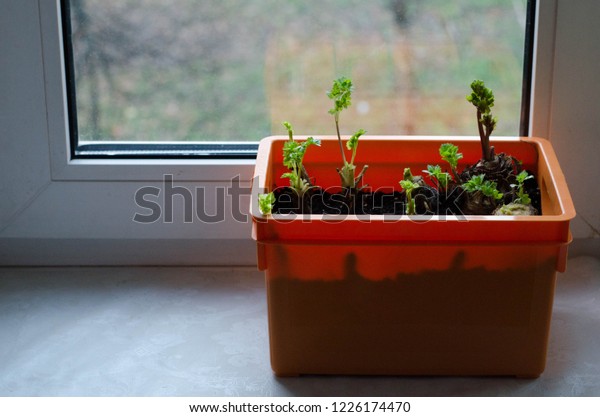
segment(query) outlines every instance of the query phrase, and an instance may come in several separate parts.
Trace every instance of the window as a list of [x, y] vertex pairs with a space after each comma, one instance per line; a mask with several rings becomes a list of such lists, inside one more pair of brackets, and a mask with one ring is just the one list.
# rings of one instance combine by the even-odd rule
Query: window
[[534, 0], [315, 0], [293, 1], [259, 0], [200, 1], [196, 0], [70, 0], [62, 0], [67, 64], [72, 157], [207, 157], [253, 158], [259, 138], [285, 132], [280, 121], [289, 120], [297, 132], [314, 135], [333, 133], [325, 91], [339, 75], [351, 76], [356, 86], [352, 116], [343, 121], [349, 133], [361, 126], [371, 134], [476, 135], [473, 112], [464, 98], [473, 79], [482, 78], [496, 93], [495, 113], [500, 118], [497, 135], [520, 135], [527, 131], [534, 7]]

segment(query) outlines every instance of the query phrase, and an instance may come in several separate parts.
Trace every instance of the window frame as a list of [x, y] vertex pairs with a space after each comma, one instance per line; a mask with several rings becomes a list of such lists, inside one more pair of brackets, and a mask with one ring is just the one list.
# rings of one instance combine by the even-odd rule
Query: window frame
[[530, 129], [533, 74], [534, 70], [535, 42], [537, 19], [537, 0], [527, 0], [526, 9], [526, 23], [524, 41], [524, 53], [523, 68], [521, 102], [520, 124], [519, 131], [519, 136], [528, 136]]
[[255, 155], [220, 155], [216, 157], [202, 158], [197, 154], [179, 155], [149, 154], [137, 156], [125, 153], [118, 156], [112, 151], [107, 151], [104, 156], [90, 154], [74, 157], [73, 144], [69, 114], [70, 108], [67, 85], [69, 73], [65, 63], [66, 52], [63, 31], [62, 0], [47, 1], [39, 0], [40, 17], [48, 125], [51, 166], [52, 180], [123, 181], [127, 180], [144, 181], [160, 181], [166, 172], [174, 172], [175, 181], [195, 181], [226, 182], [237, 177], [242, 181], [248, 181], [252, 178]]

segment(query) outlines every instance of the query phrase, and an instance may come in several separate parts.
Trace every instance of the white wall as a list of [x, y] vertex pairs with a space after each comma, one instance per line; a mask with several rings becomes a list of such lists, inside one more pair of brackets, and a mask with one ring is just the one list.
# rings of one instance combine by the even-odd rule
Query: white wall
[[[137, 210], [132, 196], [139, 187], [156, 184], [164, 174], [171, 173], [188, 188], [203, 187], [210, 192], [227, 185], [226, 180], [240, 174], [244, 185], [248, 185], [252, 169], [248, 163], [223, 165], [218, 178], [207, 174], [211, 170], [200, 162], [189, 161], [171, 164], [165, 161], [154, 162], [154, 166], [133, 168], [124, 161], [108, 167], [93, 165], [74, 166], [67, 161], [64, 150], [55, 151], [57, 139], [65, 143], [63, 103], [56, 93], [62, 88], [58, 56], [59, 44], [48, 38], [48, 27], [53, 25], [51, 13], [55, 0], [0, 0], [0, 197], [0, 264], [228, 264], [239, 265], [255, 263], [254, 245], [250, 239], [250, 224], [230, 220], [216, 225], [196, 221], [190, 224], [176, 216], [173, 223], [138, 224], [130, 221]], [[585, 242], [584, 248], [598, 248], [600, 223], [599, 215], [600, 200], [594, 179], [599, 177], [598, 148], [600, 106], [596, 100], [599, 96], [600, 52], [596, 42], [600, 37], [600, 27], [595, 20], [600, 16], [600, 3], [595, 0], [542, 0], [540, 13], [546, 13], [552, 30], [539, 43], [546, 46], [538, 63], [539, 83], [545, 80], [537, 95], [533, 135], [549, 136], [555, 146], [570, 186], [579, 216], [573, 224], [575, 238], [594, 238]]]
[[559, 0], [557, 10], [555, 48], [552, 83], [551, 115], [549, 119], [549, 137], [553, 144], [568, 182], [578, 216], [572, 223], [572, 230], [575, 237], [589, 240], [577, 247], [600, 256], [600, 194], [598, 182], [600, 175], [600, 26], [600, 0]]

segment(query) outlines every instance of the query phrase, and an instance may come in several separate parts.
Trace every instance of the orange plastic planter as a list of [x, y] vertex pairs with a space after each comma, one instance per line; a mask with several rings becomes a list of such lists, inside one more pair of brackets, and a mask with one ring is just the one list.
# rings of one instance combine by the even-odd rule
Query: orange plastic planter
[[[272, 369], [277, 375], [329, 374], [512, 375], [534, 377], [544, 372], [556, 271], [564, 271], [570, 238], [569, 223], [575, 212], [565, 181], [550, 143], [540, 138], [506, 138], [491, 140], [497, 152], [505, 152], [520, 160], [525, 168], [536, 173], [542, 196], [542, 216], [401, 216], [283, 215], [263, 216], [258, 209], [257, 195], [288, 184], [288, 180], [279, 178], [286, 170], [282, 163], [282, 147], [287, 137], [271, 137], [261, 140], [256, 166], [252, 197], [253, 235], [257, 242], [259, 267], [266, 275]], [[374, 189], [399, 190], [398, 183], [406, 166], [416, 173], [439, 161], [438, 147], [443, 143], [450, 142], [457, 144], [464, 157], [461, 162], [472, 164], [479, 159], [481, 150], [478, 138], [371, 137], [360, 138], [357, 166], [370, 165], [365, 180]], [[338, 143], [333, 137], [322, 139], [322, 148], [310, 148], [304, 161], [309, 173], [321, 187], [339, 186], [339, 178], [335, 168], [341, 166]]]

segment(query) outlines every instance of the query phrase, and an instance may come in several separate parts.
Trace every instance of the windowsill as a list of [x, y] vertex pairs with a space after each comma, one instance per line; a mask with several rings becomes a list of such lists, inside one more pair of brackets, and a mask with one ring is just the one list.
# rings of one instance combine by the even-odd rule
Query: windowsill
[[0, 375], [0, 386], [4, 395], [23, 396], [232, 396], [398, 396], [499, 396], [598, 396], [600, 392], [600, 376], [598, 372], [600, 334], [593, 330], [598, 321], [597, 300], [600, 295], [600, 261], [590, 257], [570, 259], [567, 272], [558, 276], [546, 370], [539, 379], [521, 379], [508, 377], [325, 377], [275, 378], [269, 364], [268, 317], [263, 275], [252, 268], [122, 268], [7, 268], [3, 270], [3, 305], [12, 307], [4, 309], [0, 330], [11, 337], [3, 341], [3, 371]]
[[175, 181], [209, 182], [228, 182], [232, 179], [237, 178], [242, 182], [250, 181], [252, 177], [255, 163], [255, 159], [76, 159], [69, 161], [66, 165], [57, 163], [53, 164], [52, 177], [53, 181], [162, 181], [165, 174], [172, 174]]

